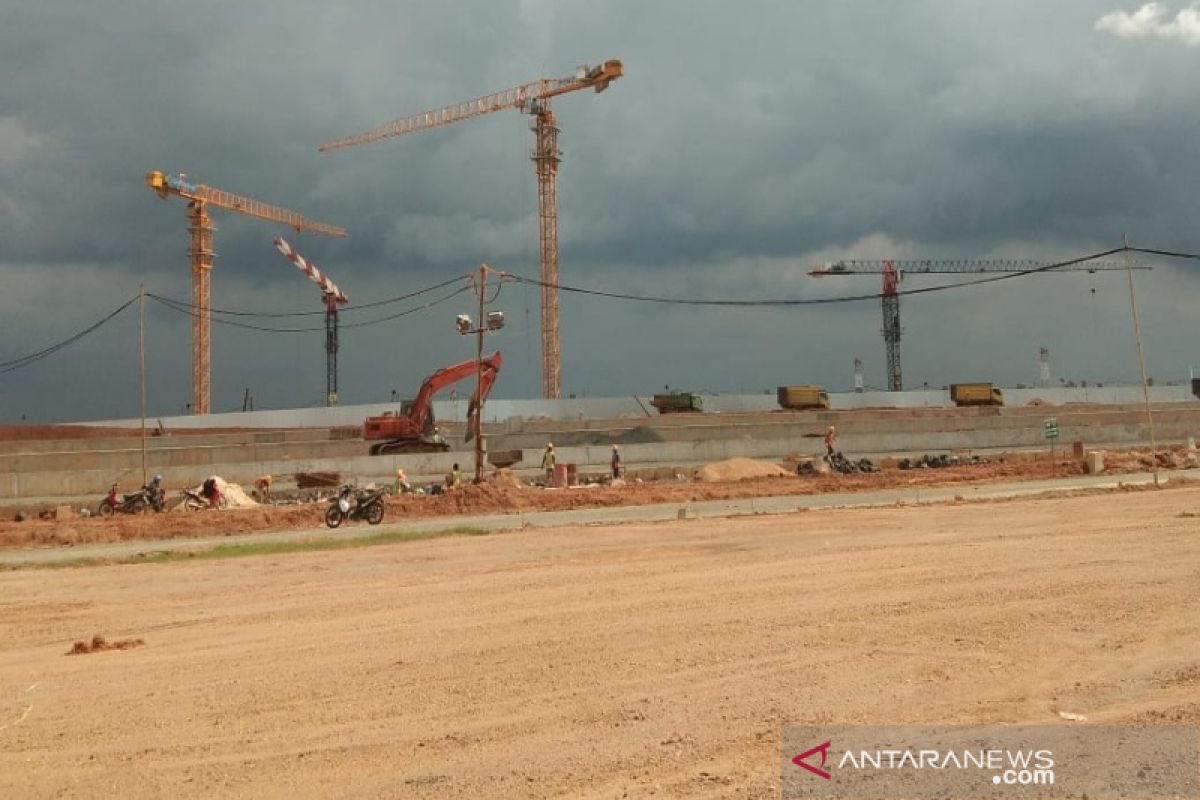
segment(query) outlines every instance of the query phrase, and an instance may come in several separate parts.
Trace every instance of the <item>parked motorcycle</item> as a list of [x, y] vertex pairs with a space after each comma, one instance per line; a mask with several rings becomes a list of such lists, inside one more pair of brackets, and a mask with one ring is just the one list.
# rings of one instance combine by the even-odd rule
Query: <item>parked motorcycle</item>
[[384, 488], [372, 490], [360, 490], [349, 483], [340, 488], [337, 496], [332, 499], [325, 515], [325, 521], [328, 527], [337, 528], [346, 519], [366, 519], [369, 524], [376, 525], [382, 521], [384, 514]]
[[165, 510], [165, 492], [161, 487], [145, 486], [133, 493], [119, 494], [118, 486], [114, 484], [106, 497], [98, 507], [99, 516], [110, 516], [116, 513], [136, 514], [145, 513], [152, 509], [157, 512]]
[[[205, 498], [199, 491], [186, 488], [182, 490], [183, 496], [183, 508], [187, 511], [197, 511], [210, 507], [211, 504], [208, 498]], [[217, 508], [224, 510], [228, 507], [228, 501], [225, 495], [221, 494], [218, 498]]]

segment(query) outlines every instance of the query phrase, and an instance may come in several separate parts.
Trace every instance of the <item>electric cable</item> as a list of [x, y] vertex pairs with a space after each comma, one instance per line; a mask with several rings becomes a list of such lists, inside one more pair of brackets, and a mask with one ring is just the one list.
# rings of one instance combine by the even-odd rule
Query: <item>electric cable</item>
[[[407, 294], [372, 302], [354, 305], [347, 305], [339, 308], [339, 313], [346, 313], [396, 303], [434, 291], [469, 277], [469, 275], [460, 275], [442, 282]], [[323, 315], [327, 312], [322, 310], [295, 312], [259, 312], [241, 311], [213, 308], [206, 309], [212, 314], [222, 314], [231, 316], [274, 318], [312, 316]], [[200, 310], [205, 310], [185, 301], [165, 297], [151, 293], [147, 293], [147, 297], [160, 301]]]
[[[339, 329], [364, 327], [390, 321], [442, 303], [470, 289], [470, 286], [463, 286], [440, 298], [400, 312], [371, 320], [351, 323], [339, 323]], [[324, 331], [326, 327], [284, 328], [274, 328], [218, 318], [210, 320], [214, 323], [267, 333], [303, 333]], [[168, 308], [195, 318], [201, 314], [194, 306], [147, 293], [147, 296]]]
[[90, 334], [108, 322], [138, 300], [139, 296], [135, 295], [102, 319], [70, 337], [37, 352], [23, 357], [0, 363], [0, 375], [32, 364], [57, 352]]
[[[824, 305], [880, 299], [887, 295], [876, 293], [823, 298], [763, 299], [729, 299], [721, 300], [686, 298], [674, 298], [603, 291], [547, 282], [510, 273], [505, 273], [517, 282], [544, 287], [556, 288], [561, 291], [616, 299], [678, 305], [738, 307], [786, 307], [810, 305]], [[1126, 251], [1123, 247], [1073, 259], [1048, 264], [1026, 270], [1000, 274], [956, 283], [899, 291], [894, 296], [906, 296], [929, 293], [990, 283], [1051, 271], [1062, 267], [1074, 265]], [[1178, 255], [1155, 250], [1158, 255]], [[1199, 258], [1200, 256], [1178, 256]]]

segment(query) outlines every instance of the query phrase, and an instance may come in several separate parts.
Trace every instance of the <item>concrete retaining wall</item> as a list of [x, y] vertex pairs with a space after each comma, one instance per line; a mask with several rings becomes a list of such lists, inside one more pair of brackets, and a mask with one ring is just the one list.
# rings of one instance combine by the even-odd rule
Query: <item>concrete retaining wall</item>
[[[332, 471], [359, 481], [392, 481], [396, 469], [402, 466], [414, 482], [439, 481], [456, 461], [468, 475], [474, 463], [471, 451], [374, 457], [365, 454], [362, 441], [324, 442], [336, 450], [315, 456], [281, 458], [278, 448], [288, 445], [216, 446], [207, 449], [163, 448], [149, 462], [149, 472], [163, 473], [167, 487], [196, 486], [212, 473], [245, 485], [264, 472], [278, 476], [280, 486], [287, 486], [295, 472]], [[919, 453], [959, 450], [1021, 449], [1046, 448], [1040, 415], [1014, 419], [998, 415], [978, 418], [960, 430], [944, 430], [945, 420], [930, 419], [915, 427], [869, 425], [856, 430], [856, 423], [840, 424], [839, 448], [848, 454]], [[809, 425], [780, 425], [764, 433], [758, 425], [749, 426], [761, 435], [747, 436], [735, 426], [681, 440], [621, 446], [624, 461], [629, 468], [702, 463], [737, 456], [778, 459], [791, 453], [821, 453], [823, 422]], [[52, 453], [16, 456], [27, 467], [44, 458], [53, 468], [0, 471], [0, 499], [87, 495], [101, 496], [115, 478], [130, 487], [141, 481], [140, 449], [130, 449], [125, 439], [125, 449], [74, 454]], [[1093, 445], [1128, 445], [1145, 441], [1146, 429], [1136, 418], [1114, 419], [1104, 424], [1072, 424], [1068, 416], [1059, 414], [1062, 447], [1077, 439]], [[1200, 437], [1200, 415], [1164, 412], [1156, 428], [1159, 443], [1182, 443], [1190, 436]], [[607, 465], [612, 449], [607, 444], [555, 445], [559, 462], [601, 469]], [[523, 459], [515, 468], [525, 474], [537, 473], [544, 445], [540, 438], [534, 447], [521, 447]], [[59, 458], [74, 459], [73, 466], [61, 467]]]

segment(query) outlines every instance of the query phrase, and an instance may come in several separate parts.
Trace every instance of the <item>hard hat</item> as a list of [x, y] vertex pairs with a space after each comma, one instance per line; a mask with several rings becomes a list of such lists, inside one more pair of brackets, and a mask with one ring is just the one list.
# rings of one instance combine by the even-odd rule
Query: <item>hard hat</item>
[[154, 479], [155, 482], [161, 482], [163, 478], [161, 474], [155, 474]]
[[614, 450], [618, 450], [618, 445], [614, 443], [612, 446], [613, 451]]
[[830, 432], [834, 432], [835, 431], [835, 427], [831, 425], [830, 425], [828, 429]]
[[548, 443], [547, 445], [547, 449], [553, 449], [553, 445], [552, 443]]

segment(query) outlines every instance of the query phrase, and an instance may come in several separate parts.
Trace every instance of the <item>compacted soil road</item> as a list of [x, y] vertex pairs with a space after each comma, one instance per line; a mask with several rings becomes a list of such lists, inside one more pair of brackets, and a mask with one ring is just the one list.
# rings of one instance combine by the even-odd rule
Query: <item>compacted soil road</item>
[[[1061, 723], [1063, 711], [1095, 722], [1200, 723], [1200, 487], [919, 507], [830, 510], [735, 519], [541, 529], [334, 551], [155, 564], [19, 570], [0, 573], [0, 797], [165, 797], [181, 796], [471, 798], [778, 797], [781, 727], [788, 723]], [[97, 634], [126, 648], [67, 654]]]

